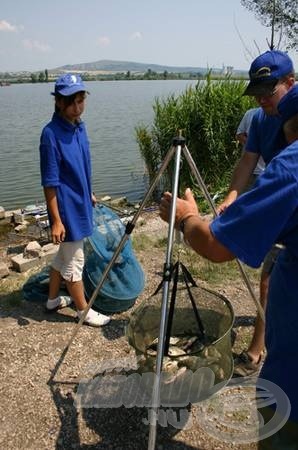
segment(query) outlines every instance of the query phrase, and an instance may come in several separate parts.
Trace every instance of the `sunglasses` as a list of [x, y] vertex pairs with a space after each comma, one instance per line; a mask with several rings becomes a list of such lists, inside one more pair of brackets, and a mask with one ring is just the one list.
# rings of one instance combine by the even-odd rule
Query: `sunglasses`
[[279, 81], [275, 86], [272, 91], [265, 94], [260, 95], [256, 95], [255, 97], [256, 99], [261, 98], [265, 98], [263, 97], [269, 98], [273, 97], [278, 91], [280, 86], [285, 83], [283, 81]]

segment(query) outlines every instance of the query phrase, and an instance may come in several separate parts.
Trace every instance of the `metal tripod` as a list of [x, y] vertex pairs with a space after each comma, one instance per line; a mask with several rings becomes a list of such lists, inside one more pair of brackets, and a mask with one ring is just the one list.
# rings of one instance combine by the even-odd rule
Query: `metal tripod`
[[[164, 353], [168, 310], [169, 293], [172, 274], [172, 254], [174, 239], [174, 231], [176, 207], [178, 192], [180, 165], [182, 151], [196, 180], [213, 212], [215, 217], [217, 214], [214, 204], [188, 149], [185, 144], [185, 140], [181, 135], [173, 139], [172, 146], [168, 152], [154, 180], [146, 194], [138, 210], [132, 220], [126, 226], [125, 232], [111, 260], [104, 271], [102, 277], [92, 295], [85, 311], [73, 332], [55, 367], [52, 372], [49, 382], [50, 385], [57, 381], [54, 379], [58, 372], [70, 347], [103, 285], [113, 265], [133, 230], [140, 215], [172, 158], [175, 154], [175, 161], [173, 178], [172, 183], [172, 202], [169, 222], [167, 246], [164, 266], [162, 300], [160, 325], [156, 364], [156, 373], [155, 382], [153, 388], [152, 406], [149, 416], [150, 428], [149, 433], [148, 450], [154, 450], [156, 441], [157, 420], [160, 401], [160, 383]], [[249, 280], [240, 261], [237, 261], [240, 271], [247, 287], [255, 303], [258, 312], [264, 321], [264, 311], [254, 292]]]

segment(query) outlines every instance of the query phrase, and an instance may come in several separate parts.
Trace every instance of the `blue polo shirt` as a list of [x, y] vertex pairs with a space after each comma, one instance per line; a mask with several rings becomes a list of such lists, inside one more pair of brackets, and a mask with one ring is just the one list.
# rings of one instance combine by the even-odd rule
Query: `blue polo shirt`
[[269, 115], [265, 114], [262, 108], [258, 108], [253, 117], [252, 120], [245, 148], [246, 151], [256, 153], [262, 156], [266, 164], [270, 162], [272, 158], [276, 156], [279, 152], [287, 146], [282, 129], [282, 125], [280, 117], [277, 115]]
[[225, 212], [214, 220], [211, 225], [211, 230], [215, 237], [243, 262], [253, 267], [259, 267], [268, 251], [275, 242], [283, 243], [298, 259], [298, 141], [295, 141], [272, 160], [262, 175], [259, 176], [253, 189], [243, 194], [227, 208]]
[[298, 362], [298, 328], [297, 324], [298, 312], [298, 140], [290, 145], [271, 161], [262, 175], [260, 175], [253, 189], [242, 195], [220, 216], [213, 221], [210, 227], [212, 234], [237, 257], [245, 263], [253, 267], [258, 267], [268, 251], [275, 242], [282, 242], [286, 248], [280, 254], [271, 275], [266, 312], [266, 330], [265, 335], [267, 354], [260, 376], [278, 385], [288, 395], [291, 405], [291, 419], [298, 421], [298, 393], [297, 384]]
[[89, 143], [84, 123], [81, 122], [75, 125], [61, 118], [58, 114], [54, 113], [52, 120], [43, 129], [40, 140], [40, 154], [41, 184], [45, 187], [52, 187], [56, 188], [56, 192], [60, 216], [66, 230], [66, 236], [65, 241], [75, 241], [80, 240], [92, 234], [92, 210], [91, 169]]

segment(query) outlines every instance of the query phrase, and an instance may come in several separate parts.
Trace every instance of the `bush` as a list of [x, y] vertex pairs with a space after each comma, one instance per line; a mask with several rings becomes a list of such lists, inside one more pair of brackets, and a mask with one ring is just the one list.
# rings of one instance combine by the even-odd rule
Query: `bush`
[[[170, 95], [165, 100], [155, 99], [154, 108], [154, 120], [151, 129], [143, 125], [136, 128], [136, 138], [151, 181], [154, 177], [172, 144], [173, 139], [181, 129], [189, 150], [200, 173], [210, 192], [216, 192], [226, 190], [235, 164], [241, 153], [241, 148], [235, 140], [235, 132], [242, 117], [246, 110], [255, 106], [253, 99], [242, 95], [246, 85], [246, 81], [234, 81], [227, 78], [220, 81], [212, 81], [210, 73], [205, 81], [199, 81], [195, 87], [189, 87], [180, 96]], [[182, 189], [188, 186], [194, 187], [194, 182], [189, 166], [186, 162], [181, 166], [180, 175], [180, 185]], [[165, 186], [169, 189], [174, 160], [172, 161], [167, 170]]]

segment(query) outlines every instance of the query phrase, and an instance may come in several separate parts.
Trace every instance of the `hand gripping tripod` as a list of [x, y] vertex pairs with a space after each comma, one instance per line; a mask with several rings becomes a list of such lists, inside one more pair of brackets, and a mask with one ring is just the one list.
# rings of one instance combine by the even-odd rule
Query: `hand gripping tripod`
[[[180, 135], [173, 139], [172, 146], [168, 152], [155, 178], [149, 188], [138, 210], [132, 220], [126, 224], [125, 232], [114, 253], [90, 299], [88, 306], [74, 330], [53, 371], [49, 383], [50, 385], [57, 381], [54, 379], [58, 372], [60, 367], [88, 312], [92, 306], [106, 279], [113, 265], [131, 234], [140, 215], [155, 189], [161, 177], [171, 160], [175, 156], [174, 172], [172, 183], [172, 202], [169, 222], [167, 246], [164, 267], [162, 290], [162, 299], [160, 324], [157, 353], [156, 362], [156, 375], [153, 390], [152, 407], [150, 410], [150, 426], [148, 446], [148, 450], [154, 450], [156, 441], [156, 435], [158, 411], [160, 403], [160, 385], [162, 368], [165, 346], [169, 296], [170, 292], [170, 284], [173, 271], [172, 258], [172, 254], [174, 239], [174, 231], [176, 207], [178, 192], [181, 157], [182, 152], [189, 165], [193, 175], [197, 182], [215, 217], [217, 214], [213, 201], [205, 185], [190, 153], [185, 143], [185, 139]], [[255, 294], [241, 262], [237, 260], [240, 271], [246, 285], [255, 303], [258, 312], [264, 321], [264, 312], [260, 303]]]

